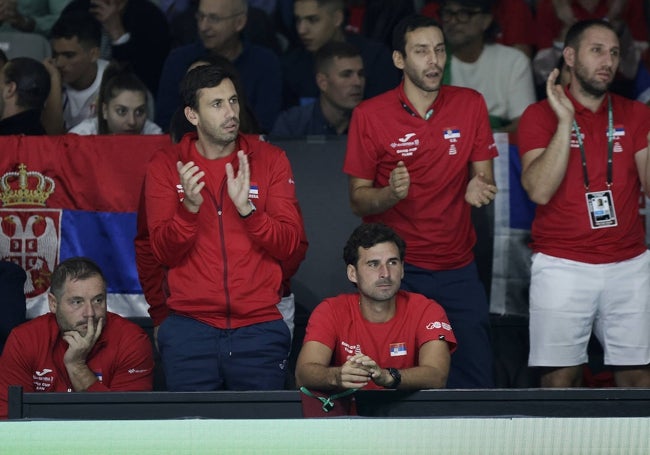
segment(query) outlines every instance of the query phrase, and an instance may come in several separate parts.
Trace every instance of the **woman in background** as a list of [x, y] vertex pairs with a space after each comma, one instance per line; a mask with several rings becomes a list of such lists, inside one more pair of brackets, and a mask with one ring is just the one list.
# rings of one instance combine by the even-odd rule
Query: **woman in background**
[[97, 117], [85, 120], [71, 129], [70, 133], [83, 135], [102, 134], [162, 134], [161, 128], [147, 118], [148, 91], [146, 86], [135, 74], [118, 64], [112, 63], [106, 69], [103, 75], [97, 102]]

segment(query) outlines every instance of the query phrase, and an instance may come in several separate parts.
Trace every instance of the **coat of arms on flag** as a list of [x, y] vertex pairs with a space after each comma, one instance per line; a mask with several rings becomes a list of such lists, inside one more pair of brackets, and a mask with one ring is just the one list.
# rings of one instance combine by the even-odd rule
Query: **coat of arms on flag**
[[28, 298], [37, 296], [46, 292], [50, 284], [50, 276], [59, 259], [60, 230], [61, 222], [61, 210], [44, 208], [48, 197], [53, 193], [55, 186], [52, 179], [34, 171], [28, 171], [25, 164], [20, 164], [17, 171], [10, 171], [0, 177], [0, 201], [3, 205], [0, 209], [0, 260], [11, 261], [21, 266], [28, 273], [25, 285], [25, 293]]

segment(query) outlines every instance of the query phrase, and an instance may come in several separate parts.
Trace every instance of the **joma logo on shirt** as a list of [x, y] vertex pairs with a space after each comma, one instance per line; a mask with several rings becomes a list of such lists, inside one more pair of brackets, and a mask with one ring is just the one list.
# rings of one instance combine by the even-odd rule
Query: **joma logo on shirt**
[[47, 391], [53, 387], [54, 382], [54, 378], [52, 375], [46, 376], [54, 371], [51, 369], [45, 368], [40, 371], [36, 370], [33, 374], [32, 378], [33, 382], [33, 387], [35, 391], [39, 392], [43, 391]]

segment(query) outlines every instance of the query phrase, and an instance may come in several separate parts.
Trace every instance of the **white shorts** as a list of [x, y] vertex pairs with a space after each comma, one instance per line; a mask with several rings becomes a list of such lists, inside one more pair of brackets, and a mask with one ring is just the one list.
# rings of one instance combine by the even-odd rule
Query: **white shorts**
[[530, 343], [529, 366], [563, 367], [580, 365], [587, 362], [587, 346], [593, 329], [604, 350], [604, 364], [615, 366], [637, 366], [650, 364], [650, 252], [646, 251], [641, 255], [626, 261], [606, 264], [590, 264], [558, 258], [539, 253], [534, 254], [531, 271], [530, 300]]

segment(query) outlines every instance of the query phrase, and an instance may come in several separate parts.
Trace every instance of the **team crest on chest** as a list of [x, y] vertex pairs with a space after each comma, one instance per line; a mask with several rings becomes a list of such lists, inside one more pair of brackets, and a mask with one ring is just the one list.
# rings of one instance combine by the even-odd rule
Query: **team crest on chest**
[[452, 156], [458, 154], [456, 144], [461, 137], [461, 133], [459, 128], [455, 126], [443, 128], [443, 139], [449, 142], [448, 155]]
[[623, 125], [614, 125], [613, 130], [613, 137], [614, 143], [613, 148], [613, 152], [619, 153], [623, 152], [623, 148], [619, 140], [625, 136], [625, 130]]

